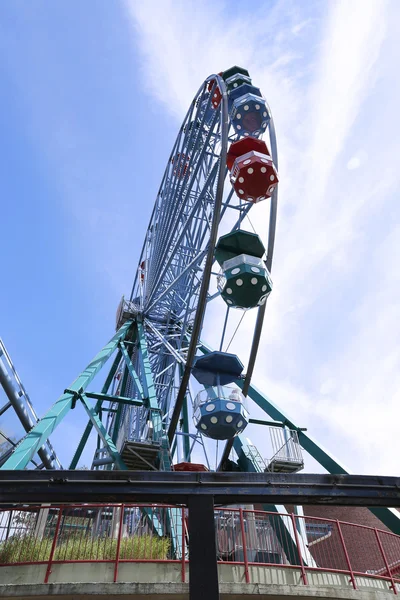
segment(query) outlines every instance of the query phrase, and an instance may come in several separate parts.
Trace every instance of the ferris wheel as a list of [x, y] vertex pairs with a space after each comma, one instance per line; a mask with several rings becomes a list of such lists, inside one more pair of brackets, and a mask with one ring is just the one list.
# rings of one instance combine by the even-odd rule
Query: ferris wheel
[[[226, 441], [228, 454], [234, 438], [246, 428], [249, 417], [241, 390], [236, 386], [227, 387], [239, 378], [244, 382], [244, 395], [250, 382], [258, 347], [267, 298], [272, 289], [271, 272], [275, 232], [278, 176], [276, 139], [270, 108], [245, 69], [234, 67], [222, 73], [209, 76], [195, 96], [180, 129], [165, 170], [145, 237], [138, 268], [129, 301], [122, 300], [117, 317], [117, 328], [132, 317], [138, 321], [138, 337], [144, 336], [158, 405], [172, 454], [176, 453], [186, 462], [191, 462], [196, 442], [205, 449], [203, 438]], [[258, 310], [246, 375], [240, 357], [222, 351], [227, 326], [236, 311]], [[197, 356], [208, 305], [218, 297], [222, 298], [218, 351]], [[255, 203], [269, 200], [270, 206], [267, 250], [257, 234], [244, 229], [243, 222]], [[128, 420], [138, 440], [148, 433], [148, 415], [145, 408], [125, 408], [122, 420]], [[132, 359], [137, 373], [141, 371], [140, 358], [134, 355]], [[126, 381], [128, 396], [133, 392], [134, 384], [131, 378]], [[190, 413], [193, 417], [196, 434], [191, 433]], [[195, 394], [192, 383], [194, 377], [194, 387], [204, 386]], [[215, 265], [220, 266], [220, 273], [215, 274]], [[226, 233], [218, 238], [221, 227]], [[206, 450], [205, 459], [210, 467]]]
[[[2, 468], [26, 469], [32, 455], [70, 410], [82, 403], [90, 419], [69, 468], [76, 468], [93, 429], [97, 430], [97, 443], [91, 469], [154, 469], [193, 468], [193, 458], [199, 457], [199, 446], [203, 453], [201, 468], [213, 468], [208, 457], [210, 443], [222, 441], [219, 468], [224, 468], [235, 440], [249, 424], [249, 411], [245, 403], [256, 359], [267, 299], [272, 290], [271, 270], [275, 235], [278, 178], [276, 137], [270, 109], [259, 88], [254, 85], [247, 70], [236, 66], [205, 79], [191, 103], [169, 157], [146, 233], [130, 297], [122, 299], [117, 311], [116, 334], [18, 446]], [[246, 359], [224, 350], [225, 334], [231, 320], [249, 310], [258, 311], [249, 355]], [[253, 206], [263, 200], [270, 203], [267, 247], [255, 231], [247, 231], [243, 224]], [[201, 336], [209, 305], [219, 300], [218, 347], [215, 352], [205, 344]], [[88, 392], [87, 387], [113, 353], [114, 360], [101, 392]]]
[[[251, 382], [268, 298], [272, 290], [271, 274], [275, 237], [278, 185], [278, 162], [275, 130], [271, 111], [259, 88], [253, 83], [247, 70], [235, 66], [225, 71], [208, 77], [195, 95], [180, 129], [168, 161], [145, 236], [130, 297], [121, 299], [116, 316], [116, 333], [73, 382], [41, 419], [26, 426], [27, 435], [10, 451], [0, 470], [16, 470], [37, 467], [33, 459], [48, 448], [55, 455], [47, 439], [70, 411], [82, 405], [88, 417], [88, 422], [70, 463], [69, 469], [78, 469], [83, 452], [91, 449], [92, 432], [96, 431], [95, 448], [91, 468], [97, 470], [222, 470], [293, 473], [304, 468], [303, 449], [331, 474], [348, 473], [345, 468]], [[256, 317], [248, 356], [240, 356], [228, 352], [232, 338], [227, 343], [226, 336], [230, 322], [234, 322], [234, 335], [247, 311], [255, 311]], [[248, 424], [265, 427], [270, 433], [270, 459], [252, 443], [248, 436]], [[261, 232], [248, 227], [250, 210], [261, 201], [269, 207], [269, 220]], [[398, 513], [388, 508], [370, 509], [393, 531], [400, 532]], [[213, 323], [215, 348], [210, 348], [202, 334], [215, 305]], [[92, 382], [112, 357], [111, 365], [100, 391], [88, 389]], [[270, 420], [252, 419], [251, 406], [258, 406]], [[10, 382], [9, 397], [19, 390]], [[266, 234], [268, 242], [264, 245], [259, 234]], [[61, 467], [58, 461], [48, 464], [52, 468]]]

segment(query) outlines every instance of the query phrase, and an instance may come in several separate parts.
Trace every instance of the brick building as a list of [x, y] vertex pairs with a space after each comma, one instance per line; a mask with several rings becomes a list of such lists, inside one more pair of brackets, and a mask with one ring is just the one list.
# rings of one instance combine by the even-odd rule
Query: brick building
[[[314, 506], [305, 506], [304, 510], [306, 530], [309, 550], [319, 567], [348, 570], [350, 561], [352, 570], [361, 573], [384, 574], [387, 569], [381, 548], [382, 546], [391, 570], [400, 571], [400, 542], [398, 537], [391, 534], [390, 530], [367, 508], [360, 507]], [[287, 507], [289, 511], [293, 507]]]

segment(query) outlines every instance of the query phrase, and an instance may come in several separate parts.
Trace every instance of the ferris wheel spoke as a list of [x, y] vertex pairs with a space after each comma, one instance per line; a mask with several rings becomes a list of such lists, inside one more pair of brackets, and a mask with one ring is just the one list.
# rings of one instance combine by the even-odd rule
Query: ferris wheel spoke
[[222, 106], [221, 124], [222, 132], [222, 142], [220, 162], [213, 219], [208, 248], [206, 263], [204, 267], [203, 276], [191, 338], [188, 350], [187, 359], [178, 394], [175, 401], [174, 411], [172, 415], [168, 432], [168, 436], [170, 443], [175, 432], [189, 380], [190, 373], [201, 329], [206, 303], [209, 281], [213, 264], [214, 248], [217, 240], [217, 236], [220, 213], [222, 205], [223, 192], [225, 176], [225, 167], [227, 152], [228, 127], [229, 128], [226, 90], [223, 91], [224, 99]]
[[164, 299], [166, 295], [173, 291], [179, 281], [198, 264], [205, 258], [206, 251], [201, 251], [195, 258], [195, 259], [190, 262], [185, 268], [169, 285], [156, 299], [149, 307], [146, 312], [148, 313], [160, 303]]
[[163, 335], [159, 332], [157, 328], [153, 326], [151, 322], [145, 318], [145, 322], [146, 326], [150, 328], [151, 330], [155, 335], [162, 343], [167, 348], [171, 355], [175, 357], [178, 362], [183, 363], [185, 362], [185, 360], [172, 346]]
[[[166, 252], [168, 252], [168, 256], [165, 261], [163, 270], [157, 274], [158, 279], [161, 283], [166, 276], [171, 267], [171, 264], [177, 257], [181, 251], [181, 246], [184, 238], [191, 225], [193, 228], [193, 221], [196, 217], [200, 206], [205, 196], [199, 196], [199, 197], [188, 216], [186, 222], [182, 225], [177, 237], [176, 241], [171, 244]], [[154, 297], [157, 292], [157, 288], [155, 287], [148, 297], [147, 303], [150, 305]]]
[[[200, 154], [195, 167], [194, 168], [190, 181], [187, 186], [182, 184], [179, 194], [174, 199], [175, 205], [171, 210], [169, 216], [168, 225], [173, 233], [175, 230], [175, 226], [179, 224], [182, 199], [183, 194], [185, 191], [185, 198], [189, 198], [193, 188], [198, 192], [194, 194], [197, 197], [203, 189], [204, 183], [204, 179], [196, 181], [196, 178], [202, 164], [201, 158], [204, 153], [204, 149]], [[159, 243], [162, 247], [167, 248], [170, 246], [167, 242], [166, 233], [164, 235], [160, 236]], [[159, 269], [155, 270], [156, 277], [159, 277]], [[184, 176], [188, 178], [189, 172], [189, 168]], [[158, 264], [162, 267], [162, 262]], [[210, 136], [211, 130], [207, 135]], [[178, 182], [178, 177], [175, 178]], [[214, 175], [216, 175], [216, 170]], [[216, 163], [217, 159], [215, 159]]]

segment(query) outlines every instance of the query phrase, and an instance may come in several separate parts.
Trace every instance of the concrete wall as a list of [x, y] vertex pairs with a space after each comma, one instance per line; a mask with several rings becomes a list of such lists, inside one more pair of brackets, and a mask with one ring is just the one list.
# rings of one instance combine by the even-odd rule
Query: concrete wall
[[[53, 564], [48, 583], [95, 582], [102, 583], [113, 582], [115, 563], [92, 563], [75, 563]], [[118, 570], [118, 582], [151, 583], [174, 582], [181, 582], [181, 565], [167, 562], [155, 563], [119, 563]], [[44, 582], [47, 565], [9, 565], [0, 568], [0, 585], [6, 584], [39, 584]]]
[[[49, 583], [43, 584], [47, 565], [6, 566], [0, 568], [0, 598], [5, 599], [17, 598], [21, 600], [27, 598], [43, 599], [56, 595], [58, 600], [80, 600], [94, 595], [107, 597], [108, 600], [122, 596], [136, 600], [158, 598], [165, 600], [182, 600], [188, 598], [188, 565], [185, 584], [181, 582], [181, 565], [170, 563], [120, 563], [118, 574], [118, 583], [113, 583], [114, 571], [114, 563], [72, 563], [53, 565]], [[303, 585], [300, 569], [294, 568], [249, 566], [250, 584], [245, 583], [244, 565], [219, 564], [220, 598], [230, 600], [252, 598], [256, 595], [262, 595], [281, 600], [285, 596], [301, 597], [305, 599], [318, 598], [336, 598], [346, 600], [391, 600], [394, 595], [387, 582], [365, 577], [357, 577], [358, 590], [353, 590], [348, 575], [323, 572], [307, 572], [308, 586]]]

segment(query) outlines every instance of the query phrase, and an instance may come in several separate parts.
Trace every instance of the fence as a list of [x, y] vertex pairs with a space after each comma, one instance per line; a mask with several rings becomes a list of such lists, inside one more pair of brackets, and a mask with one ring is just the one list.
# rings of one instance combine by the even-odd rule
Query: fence
[[[118, 564], [126, 562], [168, 562], [180, 564], [182, 582], [185, 581], [189, 556], [188, 523], [189, 513], [184, 506], [115, 504], [109, 505], [86, 505], [44, 506], [0, 510], [0, 566], [43, 564], [47, 565], [44, 581], [48, 582], [53, 564], [102, 562], [114, 564], [114, 581], [118, 580]], [[298, 569], [303, 583], [308, 585], [311, 572], [341, 573], [348, 576], [349, 585], [356, 589], [360, 586], [360, 577], [383, 580], [396, 595], [400, 584], [400, 536], [385, 531], [341, 521], [237, 508], [215, 508], [215, 526], [217, 559], [220, 564], [243, 565], [246, 583], [251, 581], [252, 566]]]

